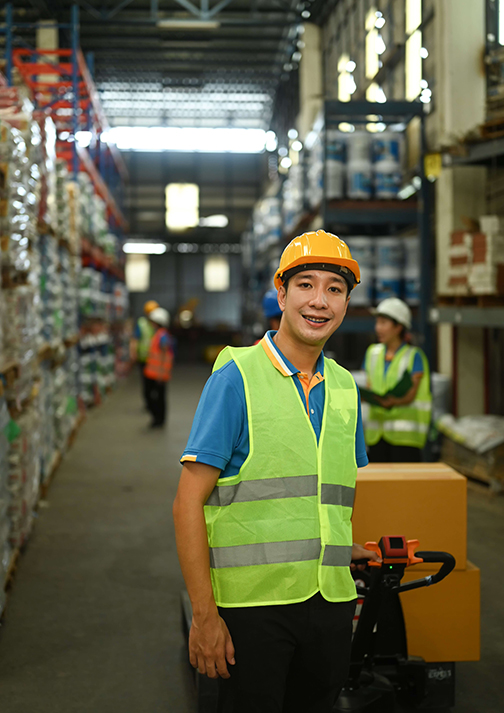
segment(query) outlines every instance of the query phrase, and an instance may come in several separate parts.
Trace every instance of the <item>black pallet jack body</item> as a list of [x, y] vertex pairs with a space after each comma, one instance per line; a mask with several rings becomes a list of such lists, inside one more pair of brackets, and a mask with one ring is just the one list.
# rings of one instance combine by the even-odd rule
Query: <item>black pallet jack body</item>
[[[450, 554], [439, 552], [413, 552], [419, 541], [407, 541], [402, 537], [383, 537], [379, 544], [367, 543], [366, 547], [378, 552], [383, 560], [382, 564], [356, 574], [357, 595], [365, 597], [353, 640], [349, 678], [334, 707], [333, 713], [400, 713], [399, 705], [419, 709], [446, 709], [453, 705], [454, 689], [454, 664], [448, 663], [430, 664], [420, 659], [408, 657], [405, 628], [399, 593], [437, 583], [449, 574], [455, 565], [455, 560]], [[197, 695], [197, 713], [215, 713], [217, 704], [218, 682], [194, 671]], [[406, 567], [422, 561], [432, 563], [442, 563], [442, 567], [436, 575], [403, 584], [400, 583]], [[182, 628], [187, 642], [192, 618], [192, 611], [188, 593], [184, 590], [181, 600]]]
[[[367, 543], [366, 548], [377, 552], [383, 560], [381, 565], [370, 562], [369, 570], [356, 575], [357, 592], [363, 599], [362, 607], [353, 640], [349, 678], [334, 707], [334, 713], [397, 713], [402, 710], [446, 710], [454, 705], [454, 663], [427, 663], [422, 659], [408, 656], [406, 633], [399, 593], [436, 584], [446, 577], [456, 565], [452, 555], [442, 552], [415, 552], [418, 540], [406, 541], [404, 537], [383, 537], [379, 544]], [[442, 564], [440, 570], [434, 575], [401, 584], [405, 568], [421, 562]]]

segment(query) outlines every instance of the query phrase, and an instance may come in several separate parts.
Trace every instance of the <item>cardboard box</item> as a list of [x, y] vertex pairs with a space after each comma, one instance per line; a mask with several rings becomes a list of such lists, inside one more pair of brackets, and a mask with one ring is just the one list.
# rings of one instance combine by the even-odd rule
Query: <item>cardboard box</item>
[[[478, 661], [480, 657], [480, 569], [468, 561], [466, 570], [454, 570], [440, 583], [429, 587], [410, 591], [400, 595], [405, 620], [409, 655], [420, 656], [428, 662], [471, 661]], [[406, 569], [403, 583], [426, 576], [427, 572], [419, 570], [419, 565]], [[435, 573], [438, 569], [430, 569], [429, 574]]]
[[[404, 536], [408, 539], [419, 539], [419, 550], [447, 551], [455, 557], [457, 570], [466, 569], [467, 553], [467, 479], [444, 463], [377, 463], [358, 470], [353, 520], [353, 541], [364, 545], [366, 541], [379, 541], [382, 536]], [[422, 564], [416, 567], [417, 571], [431, 566]]]

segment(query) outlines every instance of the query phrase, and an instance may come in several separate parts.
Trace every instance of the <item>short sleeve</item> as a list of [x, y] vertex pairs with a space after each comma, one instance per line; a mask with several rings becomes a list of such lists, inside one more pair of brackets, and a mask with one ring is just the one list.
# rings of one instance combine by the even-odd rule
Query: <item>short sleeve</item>
[[369, 461], [368, 460], [365, 443], [364, 432], [362, 418], [360, 393], [357, 386], [358, 402], [358, 407], [357, 422], [355, 442], [355, 452], [357, 465], [359, 468], [367, 466]]
[[235, 363], [229, 362], [209, 377], [203, 391], [195, 415], [188, 441], [181, 458], [182, 463], [189, 461], [203, 463], [225, 470], [235, 452], [240, 449], [240, 445], [246, 437], [248, 443], [248, 424], [246, 418], [246, 409], [242, 377]]
[[141, 338], [141, 333], [140, 328], [138, 322], [137, 322], [134, 329], [134, 335], [133, 335], [135, 340], [140, 340]]
[[417, 350], [414, 357], [414, 359], [411, 372], [413, 374], [418, 373], [422, 373], [424, 372], [424, 368], [422, 360], [420, 353]]

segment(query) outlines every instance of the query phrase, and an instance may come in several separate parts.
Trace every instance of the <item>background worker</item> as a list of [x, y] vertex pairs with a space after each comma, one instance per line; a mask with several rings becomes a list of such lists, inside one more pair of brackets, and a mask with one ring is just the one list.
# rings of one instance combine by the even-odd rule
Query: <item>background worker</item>
[[192, 665], [211, 678], [220, 678], [218, 713], [329, 713], [347, 676], [356, 592], [350, 570], [352, 559], [379, 559], [352, 540], [351, 519], [357, 467], [366, 465], [358, 391], [352, 376], [334, 361], [323, 357], [322, 347], [344, 319], [351, 291], [361, 274], [345, 243], [335, 236], [319, 231], [298, 236], [285, 248], [275, 279], [282, 316], [278, 332], [269, 331], [257, 345], [239, 349], [226, 348], [219, 356], [198, 405], [189, 440], [182, 457], [183, 468], [173, 510], [180, 563], [194, 611], [188, 646]]
[[429, 366], [425, 353], [419, 348], [408, 344], [406, 340], [407, 332], [411, 327], [411, 312], [407, 304], [398, 298], [388, 298], [380, 303], [375, 311], [376, 319], [375, 330], [379, 343], [370, 346], [367, 350], [363, 366], [367, 375], [368, 385], [376, 394], [385, 394], [398, 384], [406, 371], [411, 375], [412, 386], [403, 397], [389, 396], [381, 399], [381, 406], [371, 405], [365, 435], [370, 462], [420, 462], [421, 450], [425, 445], [431, 419], [432, 403]]
[[144, 303], [144, 315], [139, 318], [135, 326], [133, 337], [130, 343], [130, 357], [132, 361], [137, 362], [140, 371], [142, 383], [142, 391], [145, 407], [148, 408], [147, 382], [144, 373], [145, 366], [152, 338], [154, 336], [156, 329], [148, 318], [149, 314], [160, 305], [154, 300], [150, 300]]
[[262, 302], [262, 307], [265, 318], [267, 320], [269, 329], [277, 331], [279, 328], [282, 312], [278, 303], [278, 292], [276, 288], [272, 288], [265, 293]]
[[149, 319], [152, 324], [154, 331], [145, 365], [144, 371], [146, 382], [146, 388], [148, 409], [152, 416], [151, 428], [163, 427], [166, 417], [167, 393], [168, 383], [171, 378], [173, 359], [173, 345], [171, 337], [168, 332], [169, 320], [168, 310], [158, 307], [150, 312]]

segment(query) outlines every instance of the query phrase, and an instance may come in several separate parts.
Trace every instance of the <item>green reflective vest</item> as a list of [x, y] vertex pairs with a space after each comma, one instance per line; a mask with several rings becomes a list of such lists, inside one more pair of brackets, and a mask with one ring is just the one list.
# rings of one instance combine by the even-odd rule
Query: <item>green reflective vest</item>
[[319, 444], [293, 378], [284, 376], [274, 367], [262, 346], [258, 345], [245, 348], [226, 348], [218, 357], [214, 370], [233, 359], [242, 373], [247, 407], [250, 451], [237, 476], [219, 479], [205, 506], [205, 515], [210, 551], [211, 576], [215, 600], [219, 606], [228, 607], [286, 604], [304, 601], [319, 591], [328, 601], [350, 601], [357, 595], [350, 571], [352, 540], [351, 520], [357, 470], [355, 455], [355, 436], [357, 421], [357, 390], [352, 376], [332, 360], [325, 360], [325, 404]]
[[365, 429], [365, 438], [367, 445], [373, 445], [382, 439], [393, 445], [423, 448], [426, 441], [431, 419], [432, 401], [430, 386], [430, 373], [427, 358], [421, 349], [406, 344], [399, 348], [385, 374], [385, 362], [386, 346], [382, 344], [373, 344], [366, 351], [365, 366], [371, 390], [380, 395], [385, 394], [399, 382], [406, 370], [412, 371], [415, 355], [419, 353], [423, 364], [423, 375], [415, 399], [411, 404], [387, 409], [376, 406], [371, 406], [368, 420]]
[[156, 329], [146, 317], [143, 316], [138, 319], [138, 325], [140, 332], [140, 337], [137, 348], [137, 361], [146, 363], [149, 352], [151, 341], [156, 331]]

